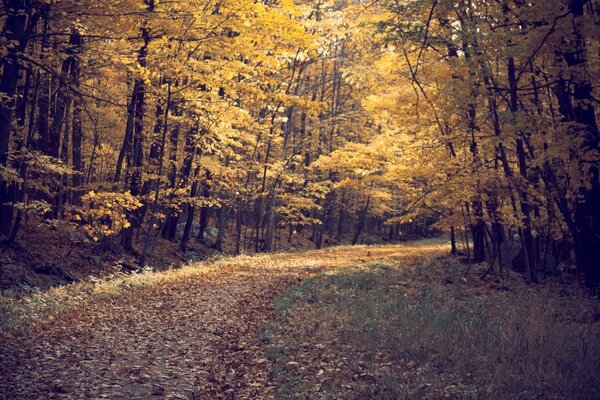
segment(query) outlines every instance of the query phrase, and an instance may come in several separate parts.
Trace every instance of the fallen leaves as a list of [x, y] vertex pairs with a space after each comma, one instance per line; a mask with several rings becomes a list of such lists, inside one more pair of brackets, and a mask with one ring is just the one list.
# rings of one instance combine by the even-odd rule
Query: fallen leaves
[[[0, 352], [0, 398], [48, 398], [48, 392], [59, 397], [129, 399], [166, 398], [256, 399], [273, 397], [274, 389], [270, 375], [272, 362], [265, 354], [267, 344], [261, 338], [264, 327], [272, 319], [275, 299], [291, 287], [311, 276], [322, 271], [356, 264], [359, 256], [369, 263], [403, 253], [401, 246], [369, 247], [369, 255], [365, 257], [366, 247], [357, 246], [302, 253], [224, 259], [213, 264], [199, 264], [178, 270], [133, 277], [131, 282], [122, 281], [119, 292], [108, 292], [97, 286], [86, 292], [90, 299], [52, 314], [54, 320], [38, 323], [3, 334]], [[314, 376], [332, 379], [328, 367], [314, 370]], [[308, 368], [304, 360], [291, 360], [287, 368]], [[324, 342], [315, 346], [322, 354], [329, 344]], [[82, 292], [90, 288], [80, 284]]]

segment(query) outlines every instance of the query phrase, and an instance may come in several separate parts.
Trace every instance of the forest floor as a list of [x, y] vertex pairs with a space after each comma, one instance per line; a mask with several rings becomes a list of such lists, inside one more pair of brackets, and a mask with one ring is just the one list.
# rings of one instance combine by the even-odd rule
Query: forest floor
[[301, 398], [378, 399], [419, 398], [597, 398], [600, 394], [600, 305], [575, 284], [553, 282], [529, 288], [518, 275], [502, 281], [492, 277], [479, 280], [477, 265], [465, 276], [466, 266], [445, 256], [449, 250], [444, 242], [432, 240], [392, 246], [346, 246], [314, 251], [226, 258], [167, 271], [125, 274], [59, 286], [18, 299], [0, 298], [0, 399], [97, 398], [145, 399], [150, 398], [214, 399]]

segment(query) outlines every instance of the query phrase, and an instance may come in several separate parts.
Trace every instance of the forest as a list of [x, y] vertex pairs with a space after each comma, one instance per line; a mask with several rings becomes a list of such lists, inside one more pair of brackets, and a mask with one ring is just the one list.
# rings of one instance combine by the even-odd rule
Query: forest
[[[177, 287], [228, 305], [188, 282], [194, 263], [211, 271], [215, 259], [225, 278], [202, 272], [198, 285], [216, 285], [221, 278], [251, 297], [240, 304], [254, 304], [253, 291], [266, 294], [245, 320], [249, 338], [261, 334], [261, 345], [273, 347], [289, 331], [268, 331], [273, 311], [290, 331], [294, 322], [276, 304], [296, 304], [306, 297], [329, 300], [331, 294], [320, 286], [360, 291], [346, 298], [376, 296], [359, 283], [366, 280], [375, 287], [412, 281], [404, 296], [422, 292], [437, 312], [445, 309], [414, 269], [426, 264], [434, 286], [465, 285], [467, 292], [452, 298], [461, 310], [461, 297], [479, 299], [480, 282], [491, 285], [497, 303], [531, 316], [584, 315], [577, 326], [560, 326], [545, 350], [532, 335], [530, 346], [537, 355], [558, 346], [574, 355], [566, 330], [581, 334], [582, 360], [532, 360], [522, 355], [497, 355], [524, 367], [526, 382], [476, 383], [480, 391], [453, 393], [451, 398], [509, 398], [508, 391], [520, 388], [511, 398], [597, 398], [600, 386], [594, 371], [600, 365], [600, 133], [596, 112], [600, 99], [600, 0], [1, 0], [0, 25], [0, 303], [2, 342], [34, 345], [23, 332], [72, 318], [79, 296], [112, 292], [84, 302], [93, 309], [106, 300], [118, 315], [117, 302], [135, 302], [136, 289], [148, 296], [138, 307], [159, 307], [172, 301], [184, 309]], [[307, 391], [321, 375], [336, 398], [438, 398], [443, 393], [410, 381], [405, 392], [388, 391], [383, 384], [346, 388], [343, 377], [320, 366], [304, 384], [281, 372], [304, 365], [301, 361], [256, 356], [251, 367], [235, 351], [233, 363], [253, 371], [271, 362], [271, 377], [239, 387], [227, 370], [219, 380], [210, 372], [210, 391], [199, 390], [197, 373], [181, 389], [182, 398], [329, 398]], [[35, 388], [58, 398], [99, 398], [102, 391], [17, 376], [14, 367], [31, 356], [17, 351], [0, 350], [0, 372], [13, 374], [12, 383], [0, 384], [0, 398], [32, 398]], [[104, 398], [163, 398], [170, 388], [153, 382], [148, 393], [129, 383]], [[423, 359], [398, 353], [389, 363], [412, 371]], [[423, 322], [437, 354], [448, 351], [435, 329]], [[555, 378], [541, 378], [533, 371], [551, 363], [557, 369]], [[59, 327], [46, 330], [59, 342], [71, 335]], [[536, 290], [552, 298], [537, 309]], [[498, 311], [498, 328], [515, 315]], [[328, 334], [335, 330], [336, 311], [330, 309]], [[414, 307], [395, 303], [385, 306], [415, 313]], [[216, 312], [212, 317], [218, 326], [230, 316]], [[520, 297], [511, 302], [500, 296], [503, 290]], [[233, 265], [255, 277], [241, 285], [243, 275]], [[245, 258], [274, 267], [269, 273]], [[424, 339], [416, 334], [406, 343], [407, 348]], [[517, 331], [511, 331], [489, 340], [505, 340]], [[347, 271], [328, 279], [330, 268]], [[151, 330], [165, 323], [159, 313]], [[32, 380], [34, 389], [14, 389]], [[403, 273], [387, 263], [408, 265]], [[371, 338], [346, 342], [356, 347]], [[516, 323], [499, 329], [526, 329]], [[349, 269], [361, 264], [371, 272]], [[513, 351], [500, 341], [495, 348]], [[546, 309], [556, 300], [554, 315]], [[569, 368], [578, 378], [566, 379]]]

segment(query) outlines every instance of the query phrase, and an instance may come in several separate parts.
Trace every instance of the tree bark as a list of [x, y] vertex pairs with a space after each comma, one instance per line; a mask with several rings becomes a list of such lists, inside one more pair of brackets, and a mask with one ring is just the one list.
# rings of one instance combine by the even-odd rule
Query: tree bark
[[[569, 51], [564, 51], [562, 55], [571, 71], [572, 102], [564, 80], [559, 79], [559, 84], [555, 90], [559, 104], [559, 110], [567, 122], [575, 122], [581, 125], [581, 129], [577, 129], [573, 134], [581, 136], [585, 145], [583, 150], [598, 152], [600, 147], [600, 134], [596, 120], [593, 96], [593, 86], [586, 69], [587, 62], [586, 53], [586, 40], [581, 28], [582, 19], [587, 1], [583, 0], [571, 0], [568, 4], [569, 10], [573, 16], [573, 31], [575, 38], [575, 44], [568, 47]], [[581, 200], [576, 200], [574, 208], [574, 225], [571, 232], [575, 243], [577, 268], [584, 273], [587, 287], [593, 290], [600, 288], [600, 206], [600, 187], [599, 170], [597, 165], [582, 163], [581, 167], [585, 172], [589, 184], [580, 187]]]
[[[130, 105], [134, 106], [129, 108], [128, 121], [132, 119], [133, 123], [132, 139], [131, 144], [131, 160], [128, 166], [129, 186], [130, 191], [133, 196], [139, 196], [142, 191], [142, 169], [144, 164], [143, 137], [145, 104], [145, 85], [144, 80], [136, 77]], [[140, 210], [136, 210], [129, 214], [132, 220], [129, 228], [123, 229], [122, 236], [122, 246], [128, 251], [133, 252], [133, 232], [141, 227], [141, 219]], [[150, 32], [146, 20], [141, 29], [141, 36], [143, 43], [138, 52], [138, 63], [144, 68], [147, 64], [148, 47], [150, 43]], [[154, 1], [146, 1], [148, 13], [154, 11]]]
[[218, 215], [218, 231], [216, 240], [214, 248], [219, 251], [223, 251], [223, 247], [226, 228], [229, 212], [228, 207], [223, 204], [219, 210]]
[[369, 195], [366, 202], [359, 215], [359, 216], [356, 228], [352, 239], [352, 244], [354, 245], [358, 243], [358, 240], [365, 226], [368, 210], [371, 200], [371, 196]]
[[[0, 101], [0, 167], [5, 167], [8, 163], [10, 140], [15, 104], [15, 98], [20, 68], [18, 57], [19, 52], [23, 51], [27, 43], [27, 37], [24, 35], [27, 23], [27, 0], [9, 0], [4, 2], [8, 13], [3, 31], [7, 43], [16, 43], [9, 47], [6, 55], [2, 61], [2, 77], [0, 81], [0, 95], [6, 100]], [[7, 182], [0, 180], [0, 226], [0, 233], [9, 235], [12, 224], [12, 218], [13, 210], [11, 204], [5, 204], [12, 201], [12, 192]]]

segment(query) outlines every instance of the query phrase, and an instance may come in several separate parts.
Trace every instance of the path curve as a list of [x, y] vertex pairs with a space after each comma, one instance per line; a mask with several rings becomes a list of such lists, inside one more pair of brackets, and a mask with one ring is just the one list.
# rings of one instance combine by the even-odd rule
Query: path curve
[[270, 362], [264, 356], [265, 345], [260, 342], [260, 333], [273, 314], [273, 305], [277, 297], [303, 280], [328, 268], [337, 268], [391, 258], [421, 262], [446, 250], [443, 246], [436, 245], [400, 246], [345, 247], [323, 251], [265, 256], [221, 262], [217, 272], [205, 274], [187, 274], [158, 285], [128, 290], [117, 296], [92, 302], [60, 315], [55, 321], [34, 329], [23, 329], [5, 334], [0, 340], [0, 399], [88, 399], [92, 398], [129, 399], [165, 398], [170, 399], [249, 399], [273, 398], [274, 390], [269, 379]]

